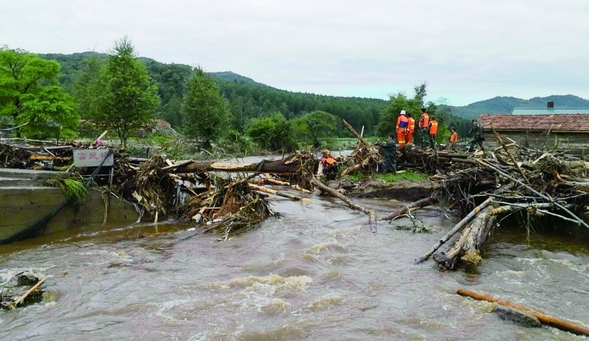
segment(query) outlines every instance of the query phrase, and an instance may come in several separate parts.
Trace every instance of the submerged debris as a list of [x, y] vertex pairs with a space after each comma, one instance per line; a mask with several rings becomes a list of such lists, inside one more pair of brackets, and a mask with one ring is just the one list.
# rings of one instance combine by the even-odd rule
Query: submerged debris
[[0, 293], [0, 307], [4, 309], [13, 309], [20, 306], [24, 306], [36, 303], [39, 303], [43, 301], [43, 290], [39, 287], [50, 277], [46, 275], [43, 279], [39, 279], [36, 275], [28, 272], [21, 272], [10, 276], [3, 284]]

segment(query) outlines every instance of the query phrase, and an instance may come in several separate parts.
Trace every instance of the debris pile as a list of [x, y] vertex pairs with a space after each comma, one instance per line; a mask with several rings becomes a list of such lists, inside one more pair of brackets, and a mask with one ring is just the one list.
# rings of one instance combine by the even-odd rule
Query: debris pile
[[40, 279], [35, 275], [29, 272], [20, 272], [15, 274], [9, 274], [7, 280], [2, 283], [2, 288], [0, 292], [0, 306], [4, 309], [13, 309], [19, 306], [24, 306], [36, 303], [39, 303], [43, 301], [43, 292], [40, 287], [50, 276], [46, 276]]
[[517, 219], [529, 229], [538, 220], [555, 219], [589, 230], [589, 225], [581, 218], [589, 206], [589, 181], [587, 177], [588, 163], [561, 152], [549, 152], [522, 147], [514, 144], [510, 146], [503, 145], [483, 158], [470, 158], [468, 163], [456, 163], [444, 172], [440, 172], [430, 178], [437, 185], [431, 199], [413, 206], [417, 208], [439, 202], [457, 210], [463, 219], [427, 253], [417, 263], [424, 262], [443, 245], [450, 241], [445, 250], [432, 257], [441, 268], [453, 269], [460, 263], [478, 265], [482, 259], [480, 255], [482, 247], [490, 233], [507, 217]]

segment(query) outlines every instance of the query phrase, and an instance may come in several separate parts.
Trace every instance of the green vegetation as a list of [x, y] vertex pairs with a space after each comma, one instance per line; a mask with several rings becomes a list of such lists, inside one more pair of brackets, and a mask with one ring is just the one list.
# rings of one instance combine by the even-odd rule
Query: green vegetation
[[[109, 54], [87, 52], [68, 55], [58, 54], [35, 55], [19, 50], [0, 49], [0, 126], [29, 123], [20, 131], [28, 137], [52, 137], [60, 131], [62, 136], [69, 137], [77, 133], [93, 138], [105, 129], [117, 134], [123, 145], [153, 117], [165, 119], [179, 132], [205, 146], [215, 145], [218, 152], [242, 156], [263, 149], [273, 151], [309, 147], [334, 149], [351, 148], [356, 144], [356, 140], [341, 123], [343, 118], [359, 132], [363, 129], [366, 140], [383, 139], [394, 127], [399, 112], [403, 108], [418, 121], [421, 107], [425, 107], [429, 114], [439, 121], [438, 142], [446, 144], [451, 126], [455, 127], [461, 138], [466, 137], [470, 127], [470, 122], [454, 115], [471, 118], [485, 112], [511, 112], [514, 106], [529, 106], [544, 107], [547, 100], [552, 100], [563, 106], [588, 106], [589, 102], [575, 96], [555, 96], [527, 101], [509, 97], [499, 97], [462, 107], [453, 107], [426, 101], [427, 87], [425, 83], [414, 87], [415, 93], [411, 98], [400, 92], [386, 100], [365, 98], [328, 96], [279, 90], [231, 72], [206, 73], [203, 69], [181, 64], [164, 64], [151, 59], [137, 56], [129, 39], [125, 37], [115, 43], [113, 51]], [[175, 140], [162, 140], [162, 144], [174, 154], [182, 154], [197, 150], [194, 145], [183, 146]], [[77, 128], [80, 117], [84, 119]], [[150, 144], [156, 141], [144, 141]]]
[[187, 137], [201, 140], [205, 149], [209, 149], [212, 142], [220, 140], [228, 131], [227, 126], [229, 122], [230, 116], [226, 100], [222, 97], [212, 79], [198, 66], [194, 71], [192, 76], [188, 82], [187, 88], [181, 108], [183, 131]]
[[47, 186], [60, 188], [63, 192], [67, 200], [75, 200], [80, 201], [84, 199], [87, 194], [87, 189], [81, 181], [73, 179], [48, 179], [46, 182]]
[[58, 81], [60, 66], [57, 62], [43, 59], [34, 54], [19, 50], [13, 50], [5, 48], [0, 48], [0, 122], [9, 125], [26, 125], [20, 129], [20, 133], [28, 137], [36, 138], [59, 137], [69, 137], [74, 136], [79, 121], [79, 117], [74, 110], [74, 102], [70, 95], [64, 92]]
[[374, 178], [381, 180], [385, 182], [396, 182], [402, 180], [407, 180], [415, 182], [427, 180], [429, 178], [426, 174], [410, 171], [405, 171], [403, 172], [399, 172], [396, 174], [387, 173], [385, 174], [376, 174]]
[[87, 92], [79, 90], [78, 94], [86, 94], [87, 96], [78, 97], [81, 104], [86, 103], [93, 109], [87, 113], [93, 121], [105, 129], [114, 130], [121, 141], [121, 145], [125, 148], [131, 131], [141, 128], [154, 117], [160, 102], [157, 92], [157, 86], [152, 80], [143, 63], [137, 60], [133, 46], [129, 38], [125, 37], [115, 43], [112, 54], [108, 56], [106, 63], [93, 75], [83, 74], [89, 77]]

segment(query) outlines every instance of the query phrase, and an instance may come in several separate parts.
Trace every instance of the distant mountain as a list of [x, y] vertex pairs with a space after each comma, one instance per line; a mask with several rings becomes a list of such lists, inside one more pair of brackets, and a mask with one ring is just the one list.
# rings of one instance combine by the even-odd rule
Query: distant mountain
[[235, 73], [230, 71], [227, 71], [223, 72], [213, 72], [207, 73], [217, 78], [224, 79], [224, 80], [240, 82], [247, 83], [251, 84], [264, 85], [264, 84], [256, 82], [252, 79]]
[[584, 99], [573, 95], [554, 95], [545, 97], [536, 97], [526, 100], [513, 97], [508, 97], [500, 96], [490, 99], [473, 103], [466, 106], [449, 106], [452, 113], [457, 116], [462, 118], [469, 119], [477, 118], [481, 113], [492, 114], [511, 114], [514, 108], [519, 107], [526, 107], [543, 108], [547, 106], [547, 102], [554, 102], [555, 108], [574, 107], [584, 107], [589, 108], [589, 100]]

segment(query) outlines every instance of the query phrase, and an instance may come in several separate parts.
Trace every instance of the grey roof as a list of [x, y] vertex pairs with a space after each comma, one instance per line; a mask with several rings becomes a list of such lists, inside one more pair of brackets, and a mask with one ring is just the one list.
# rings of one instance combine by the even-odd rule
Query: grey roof
[[548, 108], [544, 107], [540, 108], [528, 107], [529, 108], [522, 107], [520, 108], [514, 108], [512, 115], [525, 115], [560, 114], [589, 114], [589, 108], [586, 107], [582, 108], [569, 108], [571, 107], [563, 108]]

